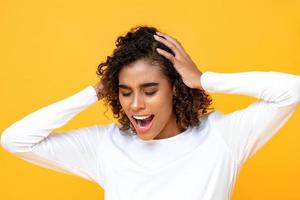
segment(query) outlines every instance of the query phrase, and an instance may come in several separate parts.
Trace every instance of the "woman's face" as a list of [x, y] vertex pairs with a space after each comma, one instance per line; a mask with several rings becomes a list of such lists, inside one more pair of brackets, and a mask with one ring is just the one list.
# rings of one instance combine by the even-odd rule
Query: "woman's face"
[[[133, 125], [139, 137], [144, 140], [158, 139], [167, 138], [176, 135], [180, 132], [180, 128], [176, 123], [176, 118], [172, 108], [172, 103], [173, 91], [171, 86], [166, 77], [163, 75], [158, 66], [152, 65], [148, 62], [142, 59], [125, 66], [120, 70], [119, 77], [119, 98], [120, 104]], [[135, 118], [147, 117], [151, 115], [155, 115], [151, 121], [151, 117], [147, 120], [136, 120]]]

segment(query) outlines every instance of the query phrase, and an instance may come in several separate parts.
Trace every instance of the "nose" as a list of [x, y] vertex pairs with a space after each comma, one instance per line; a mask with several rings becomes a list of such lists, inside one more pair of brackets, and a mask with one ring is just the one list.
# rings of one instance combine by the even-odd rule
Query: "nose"
[[136, 94], [137, 95], [133, 95], [133, 98], [131, 104], [131, 108], [133, 111], [137, 111], [144, 108], [145, 107], [145, 103], [142, 95]]

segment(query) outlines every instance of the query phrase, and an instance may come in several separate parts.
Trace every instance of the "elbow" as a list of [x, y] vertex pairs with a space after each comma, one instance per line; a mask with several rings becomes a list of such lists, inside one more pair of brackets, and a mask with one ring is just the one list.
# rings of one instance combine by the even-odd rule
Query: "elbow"
[[[278, 76], [278, 82], [277, 80], [274, 84], [274, 87], [280, 88], [277, 90], [282, 90], [282, 94], [278, 97], [283, 104], [286, 105], [296, 104], [300, 104], [300, 77], [299, 75], [283, 73], [284, 72], [273, 72], [275, 71], [272, 72], [274, 76]], [[282, 79], [279, 78], [282, 77]]]
[[1, 135], [0, 142], [1, 145], [3, 149], [5, 149], [7, 151], [12, 153], [16, 151], [16, 149], [14, 143], [13, 144], [11, 137], [10, 139], [11, 134], [8, 128], [6, 129], [5, 129]]
[[300, 103], [300, 75], [297, 82], [298, 83], [296, 87], [295, 93], [296, 91], [296, 96], [298, 104]]
[[282, 82], [278, 82], [280, 88], [286, 84], [289, 85], [285, 90], [284, 94], [279, 97], [283, 99], [281, 100], [287, 105], [296, 105], [300, 104], [300, 76], [292, 74], [289, 74], [289, 79], [283, 80]]
[[293, 103], [298, 104], [300, 104], [300, 75], [299, 78], [297, 78], [296, 84], [294, 86], [291, 91], [292, 95]]
[[2, 133], [0, 139], [0, 143], [3, 149], [9, 152], [14, 154], [28, 151], [31, 149], [29, 148], [23, 144], [25, 142], [19, 141], [18, 142], [17, 137], [14, 131], [10, 130], [10, 128], [6, 128]]
[[10, 141], [9, 140], [8, 135], [9, 137], [8, 129], [5, 129], [1, 135], [0, 139], [0, 143], [3, 149], [8, 150], [6, 151], [10, 151], [12, 150], [12, 146]]

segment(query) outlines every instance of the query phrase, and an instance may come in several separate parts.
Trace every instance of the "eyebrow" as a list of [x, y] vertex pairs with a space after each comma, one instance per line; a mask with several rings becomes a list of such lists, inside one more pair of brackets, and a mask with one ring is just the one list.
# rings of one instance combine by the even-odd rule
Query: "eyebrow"
[[[153, 82], [147, 82], [149, 83], [144, 83], [139, 85], [139, 87], [144, 88], [146, 87], [157, 86], [159, 85], [159, 83]], [[124, 84], [119, 84], [119, 88], [130, 89], [132, 88]]]

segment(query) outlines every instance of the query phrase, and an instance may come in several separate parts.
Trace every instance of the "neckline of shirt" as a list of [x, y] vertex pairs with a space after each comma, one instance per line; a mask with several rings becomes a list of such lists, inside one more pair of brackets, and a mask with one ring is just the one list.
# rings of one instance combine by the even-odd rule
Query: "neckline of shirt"
[[132, 143], [126, 147], [126, 150], [132, 159], [137, 165], [139, 170], [142, 170], [150, 173], [161, 170], [161, 168], [170, 167], [184, 159], [184, 157], [188, 156], [188, 153], [192, 151], [198, 147], [204, 142], [207, 135], [205, 128], [205, 121], [201, 126], [193, 127], [189, 126], [186, 130], [174, 136], [168, 138], [147, 140], [143, 140], [137, 135], [133, 135], [132, 139]]

